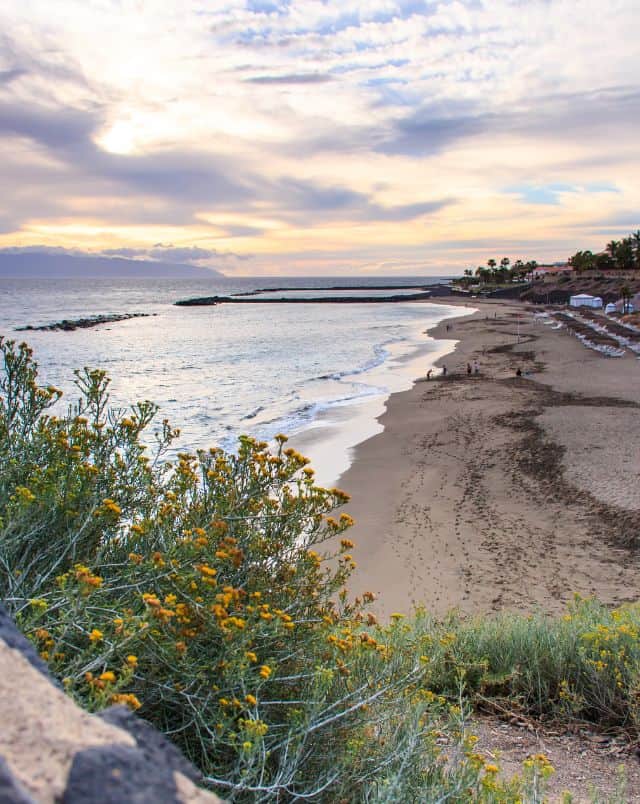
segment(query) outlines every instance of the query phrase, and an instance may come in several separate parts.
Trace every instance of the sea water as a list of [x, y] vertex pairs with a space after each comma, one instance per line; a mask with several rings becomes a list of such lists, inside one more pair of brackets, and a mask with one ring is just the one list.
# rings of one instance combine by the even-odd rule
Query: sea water
[[[461, 312], [460, 308], [419, 302], [326, 304], [224, 304], [206, 307], [176, 307], [174, 301], [195, 296], [240, 293], [267, 288], [349, 285], [416, 284], [435, 281], [415, 278], [359, 280], [268, 278], [234, 280], [214, 278], [203, 280], [0, 280], [0, 334], [26, 341], [34, 348], [42, 382], [62, 388], [67, 403], [77, 397], [72, 370], [86, 366], [105, 369], [111, 378], [111, 405], [124, 408], [136, 400], [150, 399], [160, 406], [158, 421], [165, 417], [182, 431], [177, 448], [186, 451], [217, 445], [232, 451], [242, 433], [270, 441], [279, 431], [294, 436], [293, 442], [311, 458], [320, 482], [331, 484], [348, 467], [354, 445], [381, 429], [377, 420], [390, 393], [405, 389], [453, 344], [430, 339], [424, 331], [444, 318]], [[150, 316], [73, 331], [15, 331], [18, 326], [46, 324], [95, 314], [143, 312]], [[366, 291], [366, 295], [397, 295], [403, 291]], [[309, 291], [297, 291], [291, 297], [309, 295]], [[358, 291], [343, 291], [343, 295], [356, 296]]]

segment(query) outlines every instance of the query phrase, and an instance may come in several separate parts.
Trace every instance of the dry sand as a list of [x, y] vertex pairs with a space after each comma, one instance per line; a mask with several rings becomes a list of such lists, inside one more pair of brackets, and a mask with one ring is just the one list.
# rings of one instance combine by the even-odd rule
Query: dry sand
[[[412, 390], [392, 396], [381, 419], [385, 431], [356, 447], [354, 462], [338, 484], [353, 496], [347, 508], [357, 521], [350, 535], [357, 544], [355, 555], [358, 565], [350, 587], [356, 595], [368, 590], [378, 594], [377, 613], [407, 612], [419, 604], [440, 615], [453, 608], [472, 613], [503, 609], [559, 611], [574, 592], [596, 595], [607, 604], [636, 598], [640, 580], [636, 528], [640, 483], [640, 366], [636, 357], [608, 358], [582, 345], [576, 338], [538, 322], [532, 309], [516, 303], [474, 302], [479, 312], [440, 324], [430, 333], [434, 338], [459, 338], [455, 352], [443, 358], [449, 375], [417, 382]], [[466, 364], [479, 360], [480, 375], [467, 376]], [[518, 366], [525, 376], [514, 376]]]

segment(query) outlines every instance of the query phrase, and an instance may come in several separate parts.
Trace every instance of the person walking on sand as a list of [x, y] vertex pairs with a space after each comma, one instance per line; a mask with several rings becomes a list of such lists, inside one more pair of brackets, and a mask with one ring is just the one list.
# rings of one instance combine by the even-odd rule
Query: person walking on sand
[[427, 381], [429, 381], [431, 379], [432, 369], [429, 369], [426, 376]]
[[447, 374], [447, 370], [446, 365], [443, 365], [442, 368], [442, 376], [446, 376]]
[[467, 363], [466, 370], [467, 370], [467, 374], [469, 377], [472, 373], [472, 368], [470, 363]]
[[479, 364], [477, 360], [475, 360], [473, 365], [474, 373], [475, 375], [479, 374], [480, 368]]

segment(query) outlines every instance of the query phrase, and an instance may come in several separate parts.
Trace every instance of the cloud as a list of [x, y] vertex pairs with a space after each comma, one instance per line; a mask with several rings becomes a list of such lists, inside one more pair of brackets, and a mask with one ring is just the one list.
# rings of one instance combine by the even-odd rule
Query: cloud
[[380, 221], [408, 221], [437, 212], [456, 202], [451, 198], [445, 198], [439, 200], [413, 203], [395, 206], [385, 207], [377, 205], [371, 205], [366, 214], [367, 218]]
[[333, 80], [333, 76], [325, 73], [293, 73], [282, 75], [261, 75], [244, 79], [245, 83], [272, 85], [295, 85], [316, 84], [329, 82]]
[[0, 85], [4, 84], [7, 85], [23, 76], [28, 75], [28, 71], [19, 67], [15, 67], [10, 69], [0, 70]]
[[16, 102], [5, 101], [0, 103], [0, 135], [5, 134], [28, 138], [46, 148], [62, 150], [68, 152], [81, 147], [90, 148], [90, 138], [99, 125], [99, 118], [93, 112], [66, 107], [51, 108], [43, 105], [27, 105]]
[[78, 249], [73, 249], [42, 244], [36, 244], [27, 246], [18, 246], [0, 247], [0, 254], [10, 254], [14, 255], [19, 254], [38, 253], [42, 253], [58, 255], [79, 255], [85, 253]]
[[131, 258], [136, 258], [141, 257], [176, 263], [195, 262], [220, 256], [219, 251], [192, 246], [186, 247], [177, 247], [170, 245], [163, 245], [159, 244], [154, 247], [149, 249], [137, 248], [125, 248], [106, 249], [101, 252], [104, 256], [117, 256]]
[[393, 128], [390, 137], [377, 148], [383, 153], [416, 156], [431, 155], [443, 150], [452, 143], [482, 133], [488, 129], [491, 117], [487, 115], [457, 114], [443, 115], [441, 110], [435, 111], [427, 107], [419, 110], [398, 121]]

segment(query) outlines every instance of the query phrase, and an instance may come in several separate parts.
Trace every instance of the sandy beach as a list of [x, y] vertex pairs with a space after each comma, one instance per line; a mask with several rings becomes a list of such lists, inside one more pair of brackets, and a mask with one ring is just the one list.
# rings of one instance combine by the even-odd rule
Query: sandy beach
[[[446, 378], [438, 368], [408, 391], [391, 396], [380, 420], [385, 430], [356, 447], [353, 462], [337, 484], [353, 496], [346, 509], [357, 521], [349, 536], [358, 544], [354, 554], [358, 565], [351, 582], [352, 593], [376, 592], [379, 615], [408, 611], [420, 604], [439, 616], [456, 607], [467, 614], [502, 609], [559, 611], [573, 594], [595, 595], [608, 604], [637, 598], [640, 579], [636, 526], [640, 502], [640, 427], [640, 365], [632, 354], [612, 359], [590, 349], [566, 332], [543, 324], [534, 314], [541, 311], [518, 303], [473, 301], [477, 313], [444, 322], [429, 332], [432, 337], [458, 340], [455, 351], [438, 362], [447, 366]], [[467, 376], [467, 363], [479, 362], [480, 373]]]

